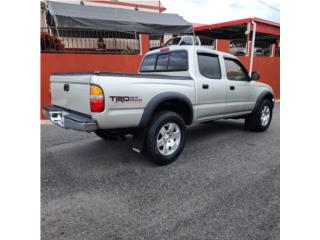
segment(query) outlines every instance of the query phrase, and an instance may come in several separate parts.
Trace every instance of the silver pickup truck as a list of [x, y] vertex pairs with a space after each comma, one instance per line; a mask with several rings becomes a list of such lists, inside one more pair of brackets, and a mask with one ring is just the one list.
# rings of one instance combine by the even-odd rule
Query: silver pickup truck
[[55, 125], [68, 129], [90, 132], [94, 132], [103, 139], [125, 139], [127, 135], [133, 135], [133, 151], [146, 153], [155, 163], [163, 165], [173, 162], [181, 153], [185, 145], [186, 137], [186, 126], [199, 122], [205, 122], [216, 119], [235, 118], [245, 118], [245, 129], [256, 131], [265, 131], [270, 125], [274, 103], [273, 91], [271, 87], [265, 84], [257, 82], [260, 74], [253, 72], [250, 78], [246, 69], [236, 57], [228, 53], [211, 50], [200, 46], [168, 46], [147, 53], [142, 62], [139, 74], [131, 74], [100, 72], [68, 73], [56, 73], [51, 75], [51, 90], [52, 105], [42, 108], [45, 114]]

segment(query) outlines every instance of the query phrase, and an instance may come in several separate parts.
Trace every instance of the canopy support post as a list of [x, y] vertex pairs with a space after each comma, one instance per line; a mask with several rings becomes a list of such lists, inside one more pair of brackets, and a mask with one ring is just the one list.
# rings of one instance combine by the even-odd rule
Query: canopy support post
[[252, 72], [253, 63], [254, 51], [255, 45], [256, 29], [256, 24], [253, 20], [251, 21], [253, 25], [253, 34], [251, 46], [251, 51], [250, 62], [249, 75], [251, 78]]
[[55, 27], [58, 38], [60, 39], [60, 37], [59, 32], [57, 27]]
[[57, 36], [58, 36], [58, 39], [60, 39], [60, 37], [57, 25], [58, 25], [58, 21], [56, 15], [53, 15], [55, 28]]

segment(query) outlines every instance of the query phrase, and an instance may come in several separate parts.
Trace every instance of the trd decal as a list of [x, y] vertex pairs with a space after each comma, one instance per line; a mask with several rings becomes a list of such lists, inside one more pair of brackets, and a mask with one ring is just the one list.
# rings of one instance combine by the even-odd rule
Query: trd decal
[[120, 102], [122, 103], [126, 102], [131, 103], [137, 103], [142, 102], [142, 99], [136, 96], [110, 96], [110, 97], [112, 101], [112, 102], [116, 102], [116, 103]]

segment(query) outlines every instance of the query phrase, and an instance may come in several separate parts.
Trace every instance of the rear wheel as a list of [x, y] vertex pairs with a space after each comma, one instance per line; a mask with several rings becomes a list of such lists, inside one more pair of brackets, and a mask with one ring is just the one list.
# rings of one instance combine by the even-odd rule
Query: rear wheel
[[146, 147], [145, 149], [148, 156], [157, 164], [161, 165], [165, 165], [170, 163], [174, 161], [181, 153], [184, 147], [185, 143], [185, 132], [186, 128], [185, 123], [181, 116], [174, 112], [168, 111], [161, 111], [155, 115], [150, 125], [146, 138]]
[[264, 99], [261, 103], [257, 110], [245, 119], [245, 128], [252, 131], [265, 131], [269, 126], [271, 122], [272, 116], [272, 102], [268, 99]]

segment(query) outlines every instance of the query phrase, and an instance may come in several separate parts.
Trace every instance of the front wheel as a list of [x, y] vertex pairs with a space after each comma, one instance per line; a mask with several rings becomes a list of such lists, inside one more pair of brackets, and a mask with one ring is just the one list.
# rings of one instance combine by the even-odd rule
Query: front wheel
[[150, 125], [146, 138], [146, 153], [156, 164], [161, 165], [165, 165], [170, 163], [177, 159], [181, 153], [185, 145], [185, 134], [186, 128], [185, 123], [181, 116], [175, 112], [167, 111], [161, 111], [155, 115]]
[[271, 122], [272, 116], [272, 102], [268, 99], [264, 99], [261, 103], [257, 110], [245, 119], [245, 128], [252, 131], [265, 131], [269, 126]]

